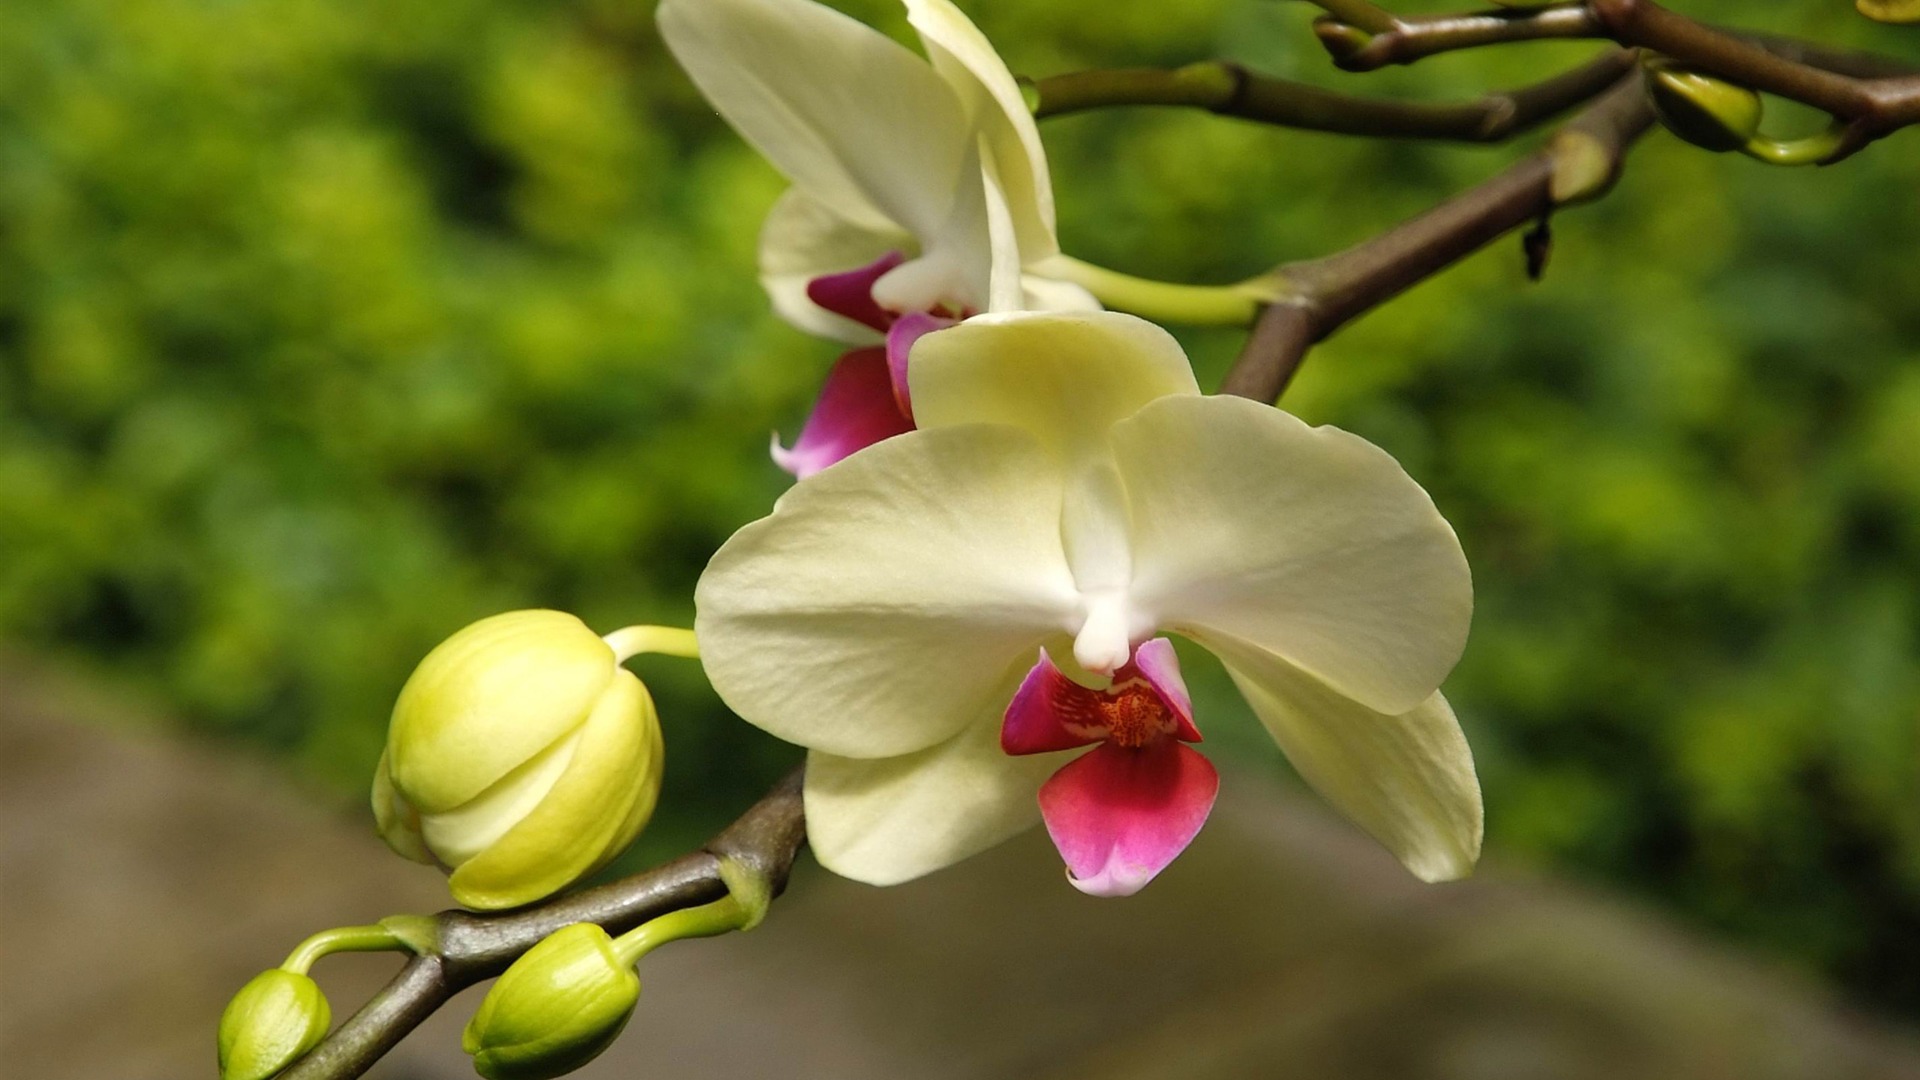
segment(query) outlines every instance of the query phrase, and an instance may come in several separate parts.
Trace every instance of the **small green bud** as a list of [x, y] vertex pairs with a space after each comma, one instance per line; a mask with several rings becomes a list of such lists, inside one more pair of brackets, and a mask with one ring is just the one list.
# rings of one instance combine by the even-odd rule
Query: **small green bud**
[[226, 1007], [218, 1028], [218, 1061], [221, 1080], [265, 1080], [289, 1066], [323, 1040], [331, 1021], [330, 1008], [318, 985], [307, 976], [276, 968], [261, 973], [243, 986]]
[[1312, 28], [1322, 46], [1338, 65], [1359, 53], [1374, 39], [1372, 34], [1328, 16], [1322, 16], [1314, 21]]
[[488, 1080], [547, 1080], [575, 1070], [595, 1058], [611, 1044], [627, 1023], [637, 1002], [641, 983], [630, 965], [622, 961], [606, 931], [592, 923], [576, 923], [555, 932], [524, 953], [496, 981], [463, 1033], [462, 1048], [473, 1057], [476, 1070]]
[[1857, 0], [1856, 7], [1864, 15], [1878, 21], [1890, 23], [1911, 23], [1920, 22], [1920, 0]]
[[1652, 102], [1663, 125], [1683, 140], [1713, 152], [1740, 150], [1758, 134], [1763, 108], [1759, 94], [1750, 89], [1687, 70], [1662, 57], [1646, 64], [1647, 85]]
[[659, 791], [664, 750], [654, 702], [638, 679], [621, 667], [615, 649], [570, 614], [535, 610], [494, 615], [458, 632], [427, 655], [402, 689], [391, 719], [387, 747], [376, 773], [372, 800], [379, 831], [396, 853], [448, 868], [453, 897], [468, 907], [489, 909], [519, 906], [551, 895], [603, 865], [629, 844], [651, 816]]
[[1035, 113], [1040, 109], [1042, 102], [1039, 86], [1029, 76], [1016, 76], [1016, 84], [1022, 95], [1023, 103], [1030, 113]]

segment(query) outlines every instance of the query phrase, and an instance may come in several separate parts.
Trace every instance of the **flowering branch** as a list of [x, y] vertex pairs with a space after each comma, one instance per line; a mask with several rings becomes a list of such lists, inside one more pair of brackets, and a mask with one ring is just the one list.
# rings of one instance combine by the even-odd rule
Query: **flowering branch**
[[1358, 316], [1517, 227], [1543, 217], [1560, 206], [1597, 198], [1613, 185], [1628, 147], [1653, 124], [1653, 115], [1637, 76], [1629, 76], [1555, 134], [1548, 145], [1500, 174], [1369, 241], [1327, 257], [1278, 267], [1271, 275], [1283, 297], [1262, 309], [1248, 342], [1221, 385], [1221, 392], [1271, 402], [1279, 396], [1312, 346]]
[[453, 909], [422, 920], [410, 943], [415, 953], [393, 980], [321, 1043], [278, 1076], [277, 1080], [346, 1080], [357, 1077], [459, 991], [503, 972], [516, 958], [559, 929], [577, 923], [594, 923], [618, 934], [667, 913], [717, 901], [730, 893], [720, 868], [724, 859], [760, 881], [776, 896], [784, 889], [791, 865], [805, 839], [800, 770], [796, 769], [702, 850], [630, 877], [503, 914], [479, 914]]
[[1394, 15], [1364, 0], [1313, 1], [1330, 13], [1315, 25], [1321, 40], [1340, 66], [1357, 72], [1411, 62], [1440, 53], [1488, 45], [1552, 38], [1599, 38], [1656, 51], [1689, 68], [1756, 90], [1786, 97], [1826, 111], [1841, 124], [1840, 136], [1822, 162], [1834, 162], [1905, 126], [1920, 123], [1920, 74], [1898, 69], [1892, 62], [1824, 50], [1791, 41], [1724, 30], [1682, 16], [1649, 0], [1599, 0], [1461, 14], [1409, 17]]
[[1633, 68], [1633, 53], [1616, 48], [1577, 68], [1528, 86], [1490, 93], [1474, 101], [1447, 103], [1402, 102], [1347, 95], [1306, 84], [1251, 72], [1236, 63], [1218, 61], [1198, 63], [1174, 69], [1114, 69], [1077, 72], [1030, 81], [1037, 119], [1099, 108], [1130, 105], [1184, 106], [1205, 109], [1216, 114], [1287, 127], [1355, 135], [1483, 142], [1499, 142], [1597, 96]]

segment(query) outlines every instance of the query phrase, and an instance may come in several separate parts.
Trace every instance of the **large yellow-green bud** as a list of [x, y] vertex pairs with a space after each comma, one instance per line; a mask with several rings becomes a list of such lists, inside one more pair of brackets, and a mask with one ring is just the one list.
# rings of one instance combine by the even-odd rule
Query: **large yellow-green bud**
[[1911, 23], [1920, 22], [1920, 0], [1857, 0], [1856, 7], [1862, 14], [1879, 21], [1891, 23]]
[[622, 960], [608, 934], [596, 924], [572, 924], [545, 938], [514, 962], [493, 986], [463, 1033], [462, 1044], [480, 1075], [491, 1080], [547, 1080], [575, 1070], [603, 1052], [626, 1026], [638, 999], [640, 984], [629, 960]]
[[220, 1080], [264, 1080], [283, 1070], [322, 1041], [331, 1023], [330, 1007], [318, 985], [306, 975], [273, 968], [258, 975], [243, 986], [226, 1007], [218, 1027], [218, 1061]]
[[493, 909], [523, 905], [554, 893], [608, 862], [632, 841], [654, 810], [661, 778], [663, 748], [655, 706], [640, 680], [620, 667], [615, 649], [571, 614], [533, 609], [486, 618], [456, 633], [426, 656], [400, 692], [372, 793], [380, 833], [397, 853], [450, 870], [450, 888], [457, 902], [472, 908]]
[[1761, 97], [1751, 89], [1688, 70], [1662, 57], [1646, 64], [1647, 86], [1657, 115], [1666, 128], [1685, 141], [1708, 150], [1722, 152], [1743, 149], [1758, 134], [1763, 112]]

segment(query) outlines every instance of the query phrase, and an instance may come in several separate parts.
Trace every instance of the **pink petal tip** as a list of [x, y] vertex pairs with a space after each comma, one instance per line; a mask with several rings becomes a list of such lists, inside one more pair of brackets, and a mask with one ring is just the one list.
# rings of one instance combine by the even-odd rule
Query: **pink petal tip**
[[801, 480], [872, 444], [913, 429], [911, 421], [902, 415], [895, 401], [884, 348], [877, 347], [852, 351], [842, 356], [829, 373], [814, 406], [792, 448], [782, 447], [776, 434], [770, 453], [777, 465]]

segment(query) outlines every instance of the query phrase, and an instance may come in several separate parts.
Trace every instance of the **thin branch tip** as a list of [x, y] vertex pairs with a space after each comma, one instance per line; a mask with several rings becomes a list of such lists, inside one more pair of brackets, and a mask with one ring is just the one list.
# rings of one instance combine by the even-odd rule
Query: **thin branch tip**
[[1920, 123], [1920, 75], [1901, 63], [1883, 57], [1826, 48], [1789, 38], [1727, 29], [1693, 20], [1650, 0], [1590, 0], [1446, 15], [1390, 16], [1366, 26], [1353, 20], [1352, 4], [1312, 0], [1328, 14], [1315, 21], [1314, 32], [1339, 68], [1364, 72], [1463, 49], [1546, 39], [1609, 39], [1622, 46], [1648, 48], [1702, 73], [1809, 105], [1832, 114], [1847, 130], [1822, 163], [1836, 162], [1901, 128]]

